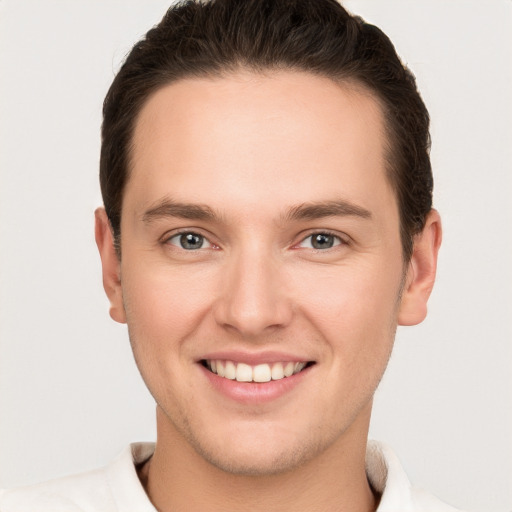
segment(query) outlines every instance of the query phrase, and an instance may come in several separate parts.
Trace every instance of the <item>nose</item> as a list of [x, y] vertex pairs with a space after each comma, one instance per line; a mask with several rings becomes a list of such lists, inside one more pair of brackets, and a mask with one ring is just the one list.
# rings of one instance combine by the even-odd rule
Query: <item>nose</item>
[[293, 314], [293, 308], [287, 292], [286, 276], [278, 262], [268, 253], [259, 254], [255, 250], [250, 253], [242, 253], [232, 257], [226, 264], [222, 277], [219, 297], [215, 305], [214, 314], [217, 324], [226, 329], [235, 331], [240, 335], [247, 338], [255, 338], [287, 326], [291, 321]]

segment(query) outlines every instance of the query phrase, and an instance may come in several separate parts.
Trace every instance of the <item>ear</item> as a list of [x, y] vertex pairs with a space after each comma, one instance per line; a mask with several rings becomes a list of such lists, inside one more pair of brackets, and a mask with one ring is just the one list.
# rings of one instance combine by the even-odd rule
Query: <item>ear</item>
[[421, 233], [417, 234], [414, 239], [413, 253], [408, 266], [398, 317], [398, 325], [416, 325], [423, 321], [427, 313], [427, 302], [432, 291], [436, 275], [438, 252], [441, 244], [442, 236], [441, 220], [437, 211], [433, 209], [428, 214], [424, 228]]
[[110, 302], [110, 316], [116, 321], [120, 323], [126, 323], [126, 318], [122, 295], [120, 265], [120, 261], [117, 253], [115, 249], [114, 240], [111, 225], [104, 208], [97, 208], [95, 212], [95, 237], [101, 260], [103, 276], [103, 283], [104, 289]]

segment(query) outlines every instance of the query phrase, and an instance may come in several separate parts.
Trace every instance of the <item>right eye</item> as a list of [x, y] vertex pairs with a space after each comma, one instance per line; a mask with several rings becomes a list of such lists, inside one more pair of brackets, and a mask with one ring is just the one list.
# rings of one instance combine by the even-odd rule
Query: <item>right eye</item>
[[213, 246], [205, 237], [197, 233], [191, 232], [184, 232], [171, 236], [167, 241], [167, 243], [178, 247], [188, 251], [193, 251], [208, 248], [212, 248]]

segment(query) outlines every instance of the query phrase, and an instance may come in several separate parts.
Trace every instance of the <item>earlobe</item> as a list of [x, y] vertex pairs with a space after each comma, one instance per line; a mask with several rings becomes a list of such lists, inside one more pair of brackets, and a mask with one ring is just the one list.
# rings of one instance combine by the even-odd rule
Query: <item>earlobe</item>
[[438, 252], [441, 244], [442, 236], [441, 220], [438, 212], [433, 209], [428, 214], [424, 228], [421, 233], [415, 235], [413, 253], [409, 264], [404, 286], [398, 318], [398, 325], [416, 325], [423, 321], [427, 313], [427, 303], [434, 285], [436, 275]]
[[120, 272], [120, 263], [118, 255], [115, 248], [114, 239], [110, 223], [104, 208], [97, 208], [95, 212], [95, 237], [102, 264], [103, 282], [104, 289], [110, 302], [110, 316], [116, 321], [120, 323], [126, 323], [126, 318], [122, 296], [122, 292]]

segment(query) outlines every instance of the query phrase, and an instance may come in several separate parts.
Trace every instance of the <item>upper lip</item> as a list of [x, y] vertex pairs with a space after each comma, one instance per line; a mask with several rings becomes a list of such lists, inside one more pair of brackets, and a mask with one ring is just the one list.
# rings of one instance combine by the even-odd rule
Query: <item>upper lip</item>
[[258, 364], [284, 362], [309, 362], [314, 360], [310, 358], [295, 354], [278, 351], [270, 351], [252, 352], [238, 351], [217, 351], [209, 353], [200, 358], [199, 361], [208, 360], [227, 360], [239, 363], [245, 363], [253, 366]]

